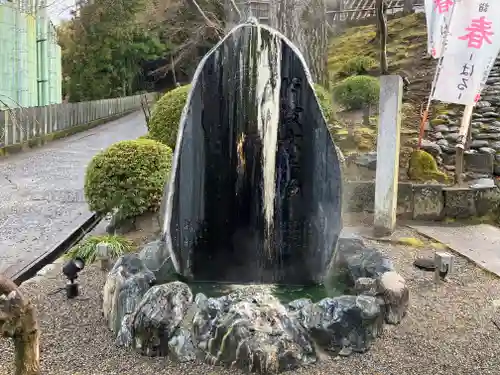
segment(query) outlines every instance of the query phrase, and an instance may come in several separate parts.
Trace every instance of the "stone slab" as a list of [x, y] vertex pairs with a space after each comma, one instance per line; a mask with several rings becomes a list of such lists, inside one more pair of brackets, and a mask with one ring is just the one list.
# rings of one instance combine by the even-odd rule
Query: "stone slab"
[[447, 187], [443, 188], [445, 205], [444, 216], [452, 218], [466, 218], [474, 216], [477, 214], [475, 203], [475, 191], [471, 189], [465, 188]]
[[493, 174], [494, 166], [494, 156], [490, 154], [484, 153], [475, 153], [466, 152], [464, 155], [464, 159], [465, 171], [481, 173]]
[[[249, 22], [236, 27], [202, 59], [194, 75], [185, 110], [180, 121], [178, 141], [173, 158], [170, 180], [165, 189], [162, 212], [163, 237], [177, 272], [185, 277], [200, 280], [243, 282], [276, 282], [298, 284], [321, 281], [332, 256], [341, 229], [342, 183], [339, 155], [332, 141], [314, 90], [310, 75], [302, 55], [283, 35], [266, 26]], [[230, 278], [236, 268], [240, 271], [237, 280]]]
[[444, 198], [442, 185], [420, 184], [415, 184], [413, 187], [413, 219], [418, 220], [438, 220], [442, 218], [444, 206]]
[[446, 245], [451, 249], [462, 255], [482, 268], [500, 277], [500, 228], [495, 227], [487, 224], [469, 225], [443, 225], [411, 225], [409, 226], [422, 234]]
[[396, 217], [398, 193], [399, 163], [401, 113], [402, 104], [403, 84], [401, 77], [396, 75], [389, 76], [380, 76], [380, 83], [379, 120], [377, 143], [377, 159], [375, 197], [374, 227], [376, 235], [386, 235], [394, 230], [396, 222]]

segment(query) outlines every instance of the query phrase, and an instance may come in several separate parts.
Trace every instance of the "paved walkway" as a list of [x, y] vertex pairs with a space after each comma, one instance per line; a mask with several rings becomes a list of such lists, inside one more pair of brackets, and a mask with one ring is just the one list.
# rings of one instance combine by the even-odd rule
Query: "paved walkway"
[[128, 139], [134, 139], [147, 132], [142, 112], [136, 112], [122, 118], [61, 140], [53, 142], [41, 147], [0, 160], [0, 273], [11, 276], [25, 265], [42, 255], [65, 238], [77, 226], [83, 223], [91, 214], [88, 209], [83, 195], [84, 174], [87, 165], [96, 153], [118, 141]]

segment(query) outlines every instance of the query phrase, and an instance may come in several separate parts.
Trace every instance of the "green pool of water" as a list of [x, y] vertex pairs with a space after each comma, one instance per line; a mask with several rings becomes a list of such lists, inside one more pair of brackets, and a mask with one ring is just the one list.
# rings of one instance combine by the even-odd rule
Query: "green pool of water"
[[323, 285], [297, 286], [291, 285], [263, 284], [254, 284], [250, 285], [246, 284], [232, 284], [222, 283], [200, 282], [191, 282], [189, 284], [194, 296], [198, 293], [202, 293], [208, 297], [212, 297], [217, 298], [231, 293], [238, 289], [247, 288], [252, 288], [261, 289], [267, 291], [276, 297], [284, 304], [300, 298], [308, 298], [315, 302], [327, 297], [334, 297], [342, 294], [337, 290], [328, 288]]

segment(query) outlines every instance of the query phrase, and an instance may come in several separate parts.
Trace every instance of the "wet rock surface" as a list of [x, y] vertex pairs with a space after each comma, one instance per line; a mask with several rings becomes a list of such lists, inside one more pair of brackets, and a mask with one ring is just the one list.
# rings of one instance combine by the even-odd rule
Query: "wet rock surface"
[[[109, 273], [104, 287], [103, 296], [103, 309], [104, 317], [108, 323], [108, 326], [117, 336], [122, 329], [122, 323], [126, 316], [135, 312], [144, 295], [156, 281], [154, 275], [135, 254], [131, 254], [120, 258]], [[119, 335], [130, 336], [124, 332]]]
[[394, 269], [391, 262], [379, 251], [366, 247], [362, 238], [354, 234], [342, 234], [339, 240], [339, 247], [332, 265], [331, 280], [343, 281], [345, 295], [313, 301], [308, 298], [299, 298], [287, 303], [281, 301], [265, 286], [245, 286], [234, 289], [220, 297], [210, 297], [200, 292], [194, 297], [189, 285], [178, 281], [153, 286], [156, 277], [144, 264], [156, 267], [153, 256], [158, 242], [146, 244], [139, 255], [126, 255], [119, 259], [109, 274], [105, 285], [103, 307], [105, 318], [118, 346], [126, 347], [148, 356], [167, 356], [178, 362], [190, 362], [198, 359], [213, 364], [237, 367], [244, 370], [267, 374], [291, 370], [317, 362], [325, 353], [334, 356], [347, 356], [369, 350], [374, 340], [383, 332], [384, 323], [399, 324], [406, 313], [409, 301], [409, 293], [405, 281]]
[[381, 306], [381, 313], [388, 324], [399, 324], [407, 312], [409, 300], [409, 291], [404, 279], [395, 270], [391, 260], [377, 249], [367, 247], [361, 237], [355, 233], [341, 232], [338, 249], [332, 264], [328, 278], [332, 288], [341, 289], [345, 294], [370, 296], [376, 298]]

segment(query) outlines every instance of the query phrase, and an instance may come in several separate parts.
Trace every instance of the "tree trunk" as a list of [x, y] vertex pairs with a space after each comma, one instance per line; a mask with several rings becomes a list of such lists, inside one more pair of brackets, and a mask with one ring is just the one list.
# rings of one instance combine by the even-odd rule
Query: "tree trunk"
[[388, 70], [387, 53], [387, 23], [384, 10], [385, 8], [384, 0], [376, 0], [376, 9], [377, 29], [379, 37], [380, 47], [380, 63], [381, 75], [385, 75], [389, 74]]
[[269, 25], [283, 33], [288, 38], [296, 45], [303, 55], [310, 70], [313, 81], [325, 87], [329, 87], [329, 80], [327, 68], [328, 46], [328, 42], [325, 0], [275, 0], [270, 2], [269, 11]]
[[[227, 33], [233, 28], [241, 22], [246, 20], [240, 20], [240, 16], [243, 16], [237, 13], [241, 10], [239, 9], [235, 9], [235, 2], [231, 0], [224, 0], [225, 25], [225, 32]], [[243, 4], [239, 6], [246, 6], [246, 4]]]
[[412, 0], [404, 0], [403, 14], [406, 15], [411, 14], [413, 11], [413, 7], [414, 1]]
[[15, 352], [15, 375], [38, 375], [40, 371], [39, 360], [39, 327], [36, 310], [29, 300], [25, 298], [14, 283], [10, 280], [0, 275], [0, 324], [2, 336], [13, 340]]

